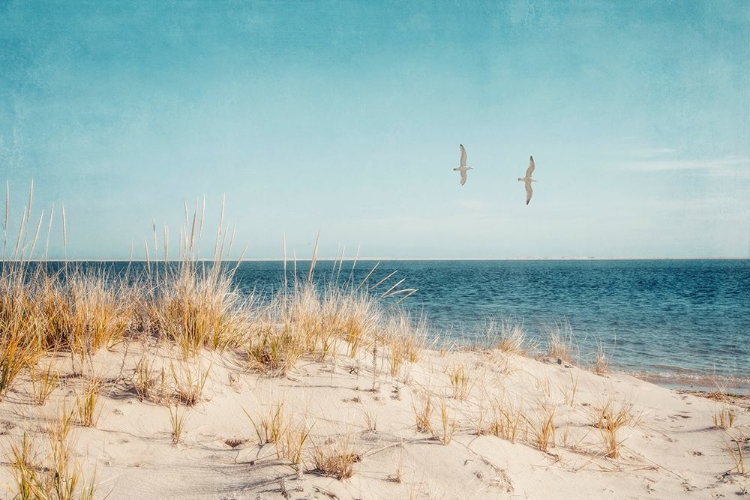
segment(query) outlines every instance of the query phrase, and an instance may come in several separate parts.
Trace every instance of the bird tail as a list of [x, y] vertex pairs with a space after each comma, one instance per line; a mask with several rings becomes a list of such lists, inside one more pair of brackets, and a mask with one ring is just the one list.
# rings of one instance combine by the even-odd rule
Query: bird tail
[[519, 181], [525, 182], [525, 178], [518, 178], [518, 182]]
[[458, 171], [461, 169], [457, 168], [453, 168], [453, 171]]

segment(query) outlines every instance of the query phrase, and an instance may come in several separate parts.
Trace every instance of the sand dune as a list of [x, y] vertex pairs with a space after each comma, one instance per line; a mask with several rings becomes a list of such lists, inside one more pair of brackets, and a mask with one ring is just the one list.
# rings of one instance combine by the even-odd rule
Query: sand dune
[[[464, 352], [423, 351], [417, 363], [405, 363], [396, 378], [391, 376], [385, 353], [362, 352], [353, 358], [342, 354], [325, 361], [301, 360], [286, 378], [272, 378], [245, 370], [241, 354], [205, 352], [188, 363], [175, 353], [138, 343], [98, 352], [82, 377], [71, 377], [70, 357], [57, 358], [54, 365], [63, 372], [60, 385], [43, 406], [30, 404], [31, 384], [23, 375], [0, 404], [1, 448], [7, 453], [26, 431], [34, 444], [38, 461], [44, 462], [51, 419], [73, 409], [83, 381], [94, 374], [104, 382], [94, 427], [73, 426], [69, 439], [74, 460], [80, 464], [84, 481], [94, 481], [97, 498], [121, 499], [204, 498], [438, 499], [555, 498], [689, 498], [733, 497], [750, 490], [750, 476], [737, 473], [738, 464], [728, 450], [736, 436], [747, 455], [750, 415], [743, 408], [662, 388], [622, 374], [598, 375], [563, 362], [538, 360], [493, 350]], [[264, 416], [271, 422], [281, 403], [280, 424], [308, 433], [296, 466], [287, 458], [290, 447], [284, 443], [258, 445]], [[194, 406], [176, 406], [186, 417], [180, 442], [175, 444], [167, 401], [191, 375], [195, 386], [207, 371], [206, 383]], [[351, 478], [327, 477], [314, 460], [332, 456], [336, 449], [351, 462]], [[605, 443], [607, 420], [601, 410], [610, 404], [612, 422], [620, 412], [625, 422], [616, 432], [617, 457]], [[151, 368], [154, 379], [145, 398], [134, 389], [137, 363], [143, 358]], [[430, 432], [418, 432], [415, 417], [430, 397]], [[11, 499], [16, 485], [8, 461], [0, 471], [0, 482], [8, 486], [6, 497]], [[723, 410], [736, 416], [730, 430], [716, 428], [713, 418]], [[555, 436], [544, 436], [542, 423], [550, 416]]]

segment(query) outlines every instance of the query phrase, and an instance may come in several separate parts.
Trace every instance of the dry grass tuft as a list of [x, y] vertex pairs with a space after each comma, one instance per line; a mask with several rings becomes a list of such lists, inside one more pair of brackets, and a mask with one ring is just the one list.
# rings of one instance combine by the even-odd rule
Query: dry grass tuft
[[57, 420], [51, 422], [48, 431], [48, 445], [46, 453], [38, 451], [39, 446], [35, 444], [28, 434], [24, 433], [20, 442], [11, 442], [8, 462], [15, 481], [15, 498], [46, 500], [89, 500], [94, 498], [96, 486], [95, 476], [88, 482], [84, 480], [81, 464], [73, 458], [70, 437], [70, 426], [71, 414], [64, 410]]
[[39, 372], [35, 366], [30, 366], [29, 370], [32, 387], [31, 395], [33, 404], [38, 405], [44, 405], [49, 397], [56, 388], [59, 382], [60, 377], [58, 371], [54, 369], [54, 366], [51, 362], [44, 371]]
[[726, 444], [726, 448], [732, 459], [735, 465], [735, 468], [738, 473], [743, 475], [747, 473], [747, 470], [745, 460], [745, 449], [750, 447], [750, 438], [741, 433], [736, 437], [732, 437], [728, 432], [729, 440]]
[[262, 446], [266, 444], [276, 444], [280, 442], [285, 430], [286, 423], [286, 419], [284, 411], [284, 402], [279, 402], [268, 410], [265, 414], [261, 415], [257, 422], [253, 419], [247, 411], [242, 409], [251, 422], [254, 428], [258, 440], [258, 444]]
[[608, 458], [617, 459], [620, 455], [620, 450], [622, 442], [618, 435], [621, 427], [634, 425], [638, 422], [632, 414], [634, 404], [627, 402], [623, 402], [617, 403], [611, 396], [604, 404], [594, 409], [594, 419], [593, 426], [599, 429], [605, 449], [605, 456]]
[[354, 470], [354, 464], [362, 459], [355, 451], [348, 437], [331, 440], [321, 446], [316, 446], [312, 457], [313, 467], [312, 471], [321, 475], [335, 478], [339, 480], [343, 480], [352, 477]]
[[226, 268], [221, 262], [201, 263], [186, 258], [179, 263], [177, 269], [167, 266], [159, 280], [160, 285], [157, 292], [148, 301], [149, 319], [155, 329], [177, 344], [186, 359], [197, 355], [203, 348], [221, 351], [228, 347], [241, 345], [250, 329], [249, 319], [244, 307], [244, 302], [232, 283], [233, 271]]
[[103, 387], [101, 379], [94, 377], [87, 381], [87, 382], [76, 395], [76, 406], [80, 424], [86, 427], [91, 427], [95, 426], [99, 413], [97, 406], [99, 396]]
[[279, 453], [279, 457], [289, 460], [292, 465], [300, 464], [302, 460], [304, 445], [309, 437], [311, 430], [311, 426], [305, 417], [297, 422], [289, 418], [284, 427], [280, 444]]
[[440, 401], [440, 410], [442, 431], [438, 438], [443, 445], [448, 445], [451, 441], [457, 425], [457, 421], [449, 417], [447, 405], [444, 399]]
[[555, 406], [549, 403], [545, 403], [539, 406], [537, 414], [538, 420], [534, 422], [527, 419], [532, 436], [534, 445], [540, 450], [544, 452], [548, 451], [550, 447], [555, 447], [555, 437], [556, 431], [554, 421], [556, 410]]
[[433, 410], [431, 395], [428, 394], [424, 399], [423, 404], [412, 403], [413, 410], [415, 415], [416, 427], [417, 432], [432, 434], [433, 431], [431, 423], [431, 418]]
[[488, 427], [486, 431], [487, 433], [506, 440], [514, 444], [519, 431], [525, 423], [526, 425], [527, 420], [520, 406], [516, 407], [511, 404], [503, 402], [502, 400], [497, 399], [491, 402], [491, 408], [492, 412]]
[[602, 375], [607, 373], [609, 369], [610, 360], [606, 353], [602, 344], [600, 343], [597, 350], [596, 358], [595, 362], [594, 371], [597, 374]]
[[168, 408], [169, 412], [169, 420], [172, 431], [172, 440], [174, 444], [179, 444], [182, 438], [184, 431], [188, 413], [188, 406], [182, 406], [178, 404], [170, 404]]
[[528, 353], [532, 346], [529, 346], [526, 339], [526, 333], [522, 325], [504, 320], [500, 322], [499, 327], [496, 323], [491, 322], [488, 329], [488, 339], [492, 339], [497, 349], [508, 354], [524, 355]]
[[157, 381], [154, 368], [155, 358], [149, 358], [145, 353], [139, 360], [135, 367], [133, 377], [133, 387], [139, 400], [142, 401], [149, 400], [153, 395], [152, 391]]
[[714, 427], [722, 429], [727, 430], [733, 427], [736, 418], [736, 414], [734, 409], [728, 407], [725, 403], [719, 411], [713, 417]]
[[574, 337], [572, 329], [568, 322], [549, 324], [545, 326], [547, 341], [547, 356], [553, 358], [571, 362], [573, 361]]
[[176, 368], [174, 363], [170, 363], [170, 370], [173, 379], [175, 390], [175, 397], [178, 402], [186, 406], [194, 406], [200, 399], [211, 370], [211, 366], [205, 368], [201, 365], [193, 366], [186, 362], [180, 362]]
[[447, 372], [451, 385], [453, 398], [459, 400], [466, 400], [471, 392], [470, 377], [461, 363], [448, 369]]

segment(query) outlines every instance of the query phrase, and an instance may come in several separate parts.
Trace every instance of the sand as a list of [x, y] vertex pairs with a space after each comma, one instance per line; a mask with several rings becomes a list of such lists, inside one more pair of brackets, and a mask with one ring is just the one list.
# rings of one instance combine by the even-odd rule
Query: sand
[[[247, 370], [239, 353], [206, 353], [187, 364], [175, 352], [134, 343], [100, 351], [86, 365], [83, 377], [73, 376], [70, 357], [49, 358], [64, 375], [45, 405], [31, 404], [29, 374], [22, 374], [0, 404], [0, 448], [6, 457], [25, 431], [33, 439], [40, 461], [45, 456], [48, 420], [74, 408], [75, 394], [92, 373], [104, 381], [94, 428], [74, 424], [70, 439], [85, 480], [95, 479], [96, 497], [113, 500], [181, 498], [210, 499], [393, 499], [606, 498], [733, 498], [750, 492], [750, 475], [740, 474], [728, 448], [736, 437], [750, 456], [750, 413], [743, 407], [670, 390], [616, 372], [599, 375], [560, 360], [543, 360], [495, 351], [423, 351], [416, 363], [406, 363], [395, 378], [389, 374], [388, 360], [380, 352], [374, 363], [372, 350], [354, 359], [342, 354], [324, 361], [301, 360], [287, 377], [273, 378]], [[277, 455], [283, 445], [259, 444], [255, 427], [280, 404], [285, 418], [309, 432], [299, 466]], [[175, 384], [169, 363], [183, 381], [187, 369], [198, 379], [202, 368], [209, 374], [199, 400], [191, 407], [177, 407], [187, 414], [180, 442], [175, 445], [166, 399]], [[353, 475], [346, 480], [326, 476], [315, 470], [313, 455], [344, 445], [353, 460]], [[597, 420], [608, 401], [628, 417], [616, 436], [619, 456], [609, 458]], [[133, 386], [135, 367], [144, 354], [157, 379], [148, 398], [140, 398]], [[514, 441], [490, 433], [495, 415], [504, 413], [518, 424]], [[424, 406], [428, 394], [433, 405], [430, 433], [416, 431], [415, 411]], [[536, 433], [551, 412], [555, 434], [546, 451], [540, 450]], [[0, 472], [5, 497], [12, 498], [15, 484], [7, 458]], [[731, 430], [717, 428], [712, 419], [724, 409], [736, 415]], [[461, 371], [467, 383], [454, 393], [449, 374]], [[445, 429], [441, 417], [443, 407], [448, 417]], [[163, 385], [159, 366], [167, 366]]]

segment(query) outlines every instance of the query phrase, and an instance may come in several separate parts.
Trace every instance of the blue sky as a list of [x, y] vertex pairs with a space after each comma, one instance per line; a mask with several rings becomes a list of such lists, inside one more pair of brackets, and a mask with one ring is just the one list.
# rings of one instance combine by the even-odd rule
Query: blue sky
[[[65, 202], [69, 258], [127, 258], [134, 243], [136, 257], [142, 257], [144, 238], [152, 239], [151, 226], [168, 224], [175, 249], [185, 201], [206, 196], [207, 234], [213, 234], [225, 194], [227, 222], [237, 227], [236, 250], [248, 243], [248, 258], [280, 258], [284, 232], [290, 253], [308, 259], [317, 233], [321, 233], [321, 257], [333, 257], [340, 245], [350, 257], [360, 244], [360, 258], [750, 257], [750, 5], [747, 1], [569, 2], [241, 2], [49, 2], [0, 0], [0, 179], [11, 183], [11, 232], [18, 226], [30, 181], [35, 180], [34, 217]], [[537, 163], [534, 199], [527, 207], [521, 182], [531, 154]], [[459, 142], [465, 145], [471, 170], [465, 187], [458, 184]], [[50, 243], [50, 256], [62, 256], [61, 237]]]

